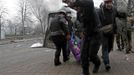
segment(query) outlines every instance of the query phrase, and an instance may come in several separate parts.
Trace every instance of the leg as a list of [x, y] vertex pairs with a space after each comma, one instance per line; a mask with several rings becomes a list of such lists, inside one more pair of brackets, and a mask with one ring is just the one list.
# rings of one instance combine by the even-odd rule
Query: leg
[[117, 46], [119, 51], [121, 51], [121, 42], [120, 44], [121, 39], [120, 34], [117, 34], [116, 39]]
[[94, 66], [93, 73], [97, 73], [99, 69], [101, 62], [97, 54], [98, 54], [99, 49], [100, 47], [100, 43], [99, 38], [94, 37], [91, 41], [90, 47], [89, 47], [91, 51], [90, 56], [90, 62], [91, 60], [94, 64]]
[[91, 60], [94, 64], [93, 73], [97, 73], [99, 70], [99, 68], [101, 63], [100, 59], [98, 55], [93, 55], [95, 56], [91, 56]]
[[61, 47], [60, 46], [56, 46], [55, 59], [54, 60], [55, 66], [57, 66], [61, 64], [60, 59]]
[[108, 36], [108, 53], [112, 52], [110, 51], [113, 50], [114, 37], [113, 33], [109, 38]]
[[65, 62], [69, 59], [67, 55], [67, 42], [65, 38], [65, 35], [64, 37], [63, 35], [58, 38], [61, 40], [59, 40], [61, 48], [62, 48], [63, 60]]
[[102, 38], [106, 41], [103, 41], [102, 46], [102, 53], [103, 61], [105, 65], [106, 70], [109, 71], [111, 67], [110, 66], [109, 56], [108, 47], [108, 37], [106, 37]]
[[81, 59], [82, 67], [82, 71], [83, 75], [89, 75], [90, 74], [89, 71], [89, 53], [88, 55], [89, 51], [88, 49], [89, 47], [89, 40], [84, 38], [83, 41], [81, 53]]
[[67, 55], [68, 59], [70, 56], [70, 51], [69, 47], [70, 49], [69, 45], [69, 41], [68, 40], [66, 45]]
[[60, 59], [61, 48], [59, 43], [58, 40], [59, 36], [53, 36], [52, 39], [56, 47], [56, 49], [54, 61], [55, 66], [57, 66], [61, 64]]
[[131, 51], [132, 46], [131, 45], [131, 30], [129, 30], [127, 31], [128, 43], [129, 47], [128, 51]]
[[126, 20], [124, 20], [122, 21], [123, 25], [122, 23], [123, 26], [122, 31], [122, 37], [124, 44], [124, 48], [127, 54], [128, 52], [129, 54], [129, 47], [128, 42], [129, 44], [127, 34], [128, 34], [127, 31], [127, 24]]
[[124, 43], [122, 35], [121, 37], [121, 48], [123, 51], [124, 47]]
[[69, 55], [67, 54], [68, 52], [67, 53], [68, 50], [66, 48], [67, 45], [64, 43], [63, 42], [62, 48], [63, 60], [65, 62], [69, 60]]

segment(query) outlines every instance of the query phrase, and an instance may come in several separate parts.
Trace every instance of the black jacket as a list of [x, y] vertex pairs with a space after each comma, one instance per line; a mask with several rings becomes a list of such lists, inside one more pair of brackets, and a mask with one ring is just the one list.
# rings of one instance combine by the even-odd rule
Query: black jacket
[[106, 35], [112, 34], [116, 33], [116, 28], [117, 30], [116, 23], [115, 19], [117, 15], [116, 9], [115, 11], [115, 8], [113, 8], [110, 10], [106, 9], [103, 5], [103, 7], [99, 9], [98, 13], [101, 24], [102, 27], [107, 25], [112, 24], [113, 25], [113, 29], [111, 33], [105, 34]]
[[50, 33], [51, 36], [62, 35], [67, 35], [65, 34], [69, 32], [68, 24], [67, 20], [63, 17], [59, 16], [55, 16], [52, 20], [50, 26], [51, 35]]
[[98, 30], [98, 26], [99, 28], [100, 22], [98, 16], [94, 7], [94, 4], [92, 0], [81, 0], [77, 2], [76, 1], [77, 6], [81, 7], [80, 8], [80, 12], [77, 13], [79, 13], [78, 17], [79, 15], [78, 19], [79, 18], [78, 20], [82, 23], [83, 26], [82, 27], [84, 32], [86, 36], [93, 36], [99, 33]]

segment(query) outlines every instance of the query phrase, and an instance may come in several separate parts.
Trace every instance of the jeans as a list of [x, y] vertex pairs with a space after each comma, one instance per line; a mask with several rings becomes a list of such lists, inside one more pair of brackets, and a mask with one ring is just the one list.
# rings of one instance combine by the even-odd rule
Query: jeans
[[114, 35], [109, 35], [111, 36], [103, 36], [102, 40], [103, 38], [102, 45], [102, 55], [103, 61], [105, 65], [110, 64], [109, 55], [109, 54], [113, 48]]

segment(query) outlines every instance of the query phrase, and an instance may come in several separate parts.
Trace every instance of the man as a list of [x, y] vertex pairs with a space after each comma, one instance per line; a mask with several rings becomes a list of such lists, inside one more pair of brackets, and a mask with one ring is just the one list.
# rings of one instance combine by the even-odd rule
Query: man
[[60, 59], [60, 55], [62, 49], [63, 55], [63, 61], [65, 62], [69, 59], [67, 55], [66, 47], [67, 43], [67, 39], [68, 41], [70, 37], [69, 30], [67, 20], [65, 18], [66, 14], [64, 10], [59, 10], [61, 11], [57, 13], [51, 22], [50, 31], [51, 29], [51, 36], [52, 40], [54, 43], [56, 47], [56, 49], [54, 61], [55, 66], [57, 66], [61, 64]]
[[[116, 36], [116, 40], [117, 46], [119, 51], [123, 51], [124, 47], [124, 43], [123, 38], [118, 31], [117, 32]], [[117, 27], [118, 29], [117, 30], [121, 30], [121, 27]], [[117, 23], [117, 25], [118, 25], [118, 24]]]
[[[127, 7], [128, 3], [127, 5], [128, 1], [127, 0], [123, 1], [119, 0], [116, 0], [116, 4], [117, 12], [116, 16], [117, 18], [116, 17], [117, 27], [117, 35], [118, 33], [117, 37], [117, 46], [119, 42], [119, 39], [118, 38], [121, 37], [122, 39], [122, 46], [126, 52], [127, 53], [129, 53], [131, 50], [130, 40], [128, 39], [131, 39], [131, 35], [128, 35], [131, 33], [128, 33], [132, 31], [130, 31], [131, 29], [131, 25], [130, 27], [131, 23], [130, 25], [128, 21], [127, 23], [127, 15], [130, 15], [126, 12], [129, 12], [127, 11], [128, 5]], [[120, 48], [120, 47], [121, 46], [117, 47]]]
[[102, 53], [103, 63], [104, 61], [106, 71], [109, 71], [111, 68], [110, 64], [109, 55], [110, 52], [113, 48], [114, 34], [116, 32], [115, 17], [115, 11], [113, 7], [111, 6], [113, 6], [112, 1], [113, 0], [104, 0], [104, 2], [103, 6], [100, 6], [102, 7], [98, 10], [100, 11], [98, 12], [102, 27], [100, 30], [102, 31]]
[[[70, 11], [69, 13], [67, 13], [66, 19], [68, 22], [69, 33], [72, 34], [73, 30], [73, 23], [71, 19], [72, 19]], [[70, 57], [70, 50], [69, 43], [69, 39], [67, 42], [67, 56]]]
[[128, 50], [128, 54], [130, 52], [134, 53], [134, 51], [132, 51], [132, 26], [134, 21], [134, 17], [133, 17], [130, 15], [128, 15], [127, 20], [127, 31], [128, 43], [129, 47]]
[[81, 50], [81, 58], [82, 70], [82, 74], [85, 75], [90, 75], [89, 68], [89, 61], [91, 61], [95, 64], [94, 65], [93, 73], [97, 73], [99, 69], [100, 65], [100, 60], [97, 54], [99, 49], [100, 43], [99, 38], [100, 40], [100, 33], [98, 32], [99, 20], [98, 16], [94, 8], [94, 4], [92, 0], [78, 0], [80, 1], [76, 1], [74, 4], [74, 6], [78, 7], [79, 9], [78, 14], [80, 15], [78, 15], [80, 20], [79, 21], [84, 24], [82, 24], [83, 26], [82, 25], [83, 32], [81, 32], [81, 35], [83, 39], [83, 42]]

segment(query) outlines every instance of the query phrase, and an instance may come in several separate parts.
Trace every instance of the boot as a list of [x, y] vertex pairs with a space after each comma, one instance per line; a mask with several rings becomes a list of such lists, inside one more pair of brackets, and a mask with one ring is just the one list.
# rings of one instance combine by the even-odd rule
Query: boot
[[64, 57], [63, 62], [67, 62], [69, 60], [68, 56], [67, 58], [65, 58]]
[[83, 69], [82, 75], [90, 75], [89, 69], [87, 68], [88, 69]]
[[97, 73], [99, 70], [100, 65], [95, 65], [93, 71], [93, 73]]
[[61, 65], [61, 61], [60, 63], [59, 58], [55, 58], [54, 61], [54, 65], [57, 66]]
[[106, 71], [110, 71], [111, 67], [108, 63], [105, 67]]

